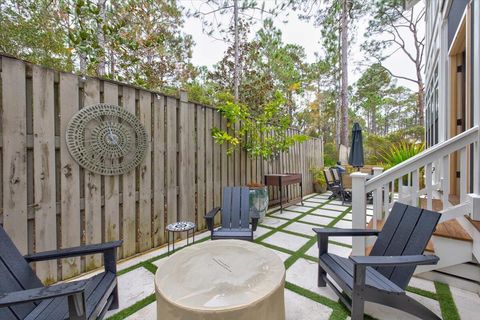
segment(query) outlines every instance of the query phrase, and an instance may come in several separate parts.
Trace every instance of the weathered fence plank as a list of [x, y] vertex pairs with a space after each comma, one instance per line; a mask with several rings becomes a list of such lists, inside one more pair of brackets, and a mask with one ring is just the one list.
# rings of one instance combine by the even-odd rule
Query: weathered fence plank
[[206, 208], [207, 212], [214, 208], [214, 188], [213, 165], [213, 139], [210, 133], [214, 125], [213, 122], [213, 109], [205, 109], [205, 117], [206, 121], [205, 128], [205, 164], [206, 168], [205, 170], [206, 192]]
[[196, 149], [197, 153], [196, 170], [196, 181], [197, 191], [196, 189], [197, 196], [196, 200], [197, 206], [197, 217], [196, 221], [198, 230], [203, 230], [205, 227], [205, 221], [204, 216], [206, 213], [205, 194], [206, 196], [205, 173], [205, 158], [206, 160], [205, 148], [206, 144], [205, 119], [206, 108], [197, 106], [196, 123]]
[[165, 97], [157, 94], [154, 99], [153, 120], [153, 141], [152, 145], [153, 151], [153, 186], [154, 190], [153, 215], [153, 226], [152, 230], [153, 238], [153, 245], [158, 246], [165, 242], [165, 227], [164, 223], [165, 211], [165, 147], [166, 143], [165, 138]]
[[[85, 244], [93, 244], [102, 242], [102, 225], [101, 176], [92, 172], [86, 170], [82, 170], [85, 174], [84, 180], [85, 196]], [[88, 78], [84, 84], [83, 96], [84, 107], [96, 104], [100, 102], [100, 82], [98, 79]], [[92, 255], [86, 257], [86, 269], [88, 270], [96, 268], [100, 266], [102, 262], [101, 255]], [[67, 99], [68, 95], [64, 97]]]
[[25, 64], [20, 61], [4, 57], [2, 57], [2, 103], [3, 109], [2, 122], [3, 144], [3, 203], [4, 207], [3, 214], [3, 223], [6, 231], [22, 254], [26, 254], [28, 250], [27, 209], [27, 174], [26, 151], [26, 91]]
[[[124, 242], [122, 247], [123, 257], [127, 257], [136, 253], [136, 174], [135, 170], [133, 170], [123, 175], [123, 180], [122, 193], [123, 197], [122, 206], [122, 233]], [[135, 88], [123, 87], [123, 107], [133, 114], [135, 114], [136, 109]]]
[[[118, 240], [120, 235], [119, 216], [119, 176], [105, 176], [104, 179], [105, 188], [104, 192], [105, 202], [104, 214], [105, 218], [105, 241], [111, 241]], [[118, 85], [107, 82], [104, 82], [104, 103], [109, 104], [118, 105]], [[111, 161], [109, 158], [105, 161]], [[113, 163], [117, 163], [116, 159]]]
[[[186, 92], [182, 91], [180, 94], [179, 119], [178, 128], [179, 126], [179, 166], [182, 170], [179, 170], [179, 197], [178, 220], [183, 221], [195, 221], [195, 170], [194, 123], [194, 105], [189, 103], [187, 97]], [[183, 233], [181, 236], [185, 236]]]
[[[54, 74], [53, 70], [48, 70], [34, 65], [32, 72], [32, 93], [33, 109], [34, 157], [34, 197], [35, 219], [35, 247], [36, 251], [42, 251], [55, 250], [57, 246], [56, 227], [56, 215], [55, 211], [56, 203], [55, 158], [55, 135], [53, 123], [55, 115], [53, 106], [54, 104]], [[37, 273], [41, 280], [48, 284], [57, 281], [57, 263], [55, 260], [36, 263]]]
[[[213, 182], [214, 192], [213, 196], [214, 200], [214, 207], [221, 207], [222, 192], [223, 192], [221, 177], [221, 148], [219, 144], [214, 143], [213, 148]], [[214, 127], [220, 128], [221, 117], [218, 112], [214, 112], [213, 117]], [[220, 215], [217, 215], [215, 219], [216, 224], [220, 223]]]
[[[80, 207], [79, 202], [80, 196], [79, 167], [71, 157], [66, 147], [65, 138], [66, 127], [72, 117], [79, 109], [78, 78], [73, 75], [61, 73], [59, 87], [60, 121], [60, 130], [61, 142], [63, 146], [60, 153], [60, 158], [62, 174], [60, 182], [61, 186], [61, 247], [66, 248], [80, 245], [82, 236], [80, 227], [81, 222]], [[80, 257], [62, 259], [62, 278], [67, 278], [80, 273]], [[97, 231], [101, 236], [101, 229]]]
[[166, 171], [167, 205], [167, 224], [177, 221], [177, 136], [176, 132], [177, 126], [177, 100], [168, 96], [167, 100], [166, 111], [167, 122], [166, 123], [167, 128], [166, 131]]
[[139, 100], [139, 117], [140, 121], [144, 126], [146, 130], [148, 139], [147, 150], [145, 158], [138, 168], [139, 176], [139, 199], [138, 226], [138, 234], [137, 238], [139, 251], [144, 251], [150, 249], [152, 246], [152, 241], [151, 230], [152, 226], [151, 215], [151, 139], [151, 122], [152, 97], [151, 93], [144, 91], [140, 91]]

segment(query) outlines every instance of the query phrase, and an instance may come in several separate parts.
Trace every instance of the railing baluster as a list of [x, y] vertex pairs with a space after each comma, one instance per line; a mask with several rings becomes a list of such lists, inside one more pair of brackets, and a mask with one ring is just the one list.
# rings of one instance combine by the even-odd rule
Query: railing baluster
[[428, 163], [425, 167], [425, 181], [426, 189], [427, 205], [427, 209], [431, 211], [433, 203], [432, 186], [432, 163]]
[[449, 197], [450, 189], [450, 185], [449, 178], [450, 174], [449, 163], [449, 155], [447, 155], [443, 157], [442, 164], [442, 193], [443, 191], [442, 197], [443, 209], [450, 207]]
[[389, 186], [390, 188], [390, 183], [388, 183], [384, 185], [383, 190], [383, 210], [384, 212], [383, 219], [387, 219], [389, 212], [389, 197], [390, 193]]
[[402, 202], [403, 200], [403, 177], [399, 177], [398, 180], [398, 202]]
[[467, 151], [466, 147], [460, 150], [460, 159], [459, 163], [460, 171], [460, 201], [461, 203], [465, 201], [466, 201], [467, 187]]
[[415, 170], [411, 172], [412, 185], [411, 194], [411, 202], [410, 200], [411, 205], [416, 206], [418, 206], [418, 202], [419, 184], [419, 174], [418, 169], [415, 169]]

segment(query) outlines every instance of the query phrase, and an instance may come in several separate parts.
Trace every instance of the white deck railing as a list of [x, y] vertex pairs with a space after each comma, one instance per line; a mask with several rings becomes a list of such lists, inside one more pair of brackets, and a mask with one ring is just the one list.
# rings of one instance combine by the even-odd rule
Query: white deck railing
[[[466, 205], [469, 181], [468, 172], [469, 162], [473, 161], [474, 193], [478, 195], [480, 187], [480, 129], [476, 126], [448, 140], [440, 143], [405, 161], [383, 172], [383, 168], [374, 168], [374, 177], [367, 181], [367, 173], [352, 173], [352, 223], [354, 228], [365, 228], [367, 223], [366, 206], [366, 195], [371, 192], [373, 196], [373, 228], [377, 228], [377, 220], [387, 218], [393, 203], [397, 201], [417, 206], [421, 195], [425, 200], [427, 209], [432, 209], [434, 201], [441, 202], [445, 213], [451, 211], [452, 215], [443, 217], [443, 221], [448, 219], [455, 218], [465, 207], [448, 209], [452, 206], [449, 200], [451, 180], [450, 164], [455, 160], [460, 173], [458, 180], [454, 175], [458, 190], [460, 205]], [[353, 238], [353, 254], [364, 255], [366, 243], [363, 238]]]

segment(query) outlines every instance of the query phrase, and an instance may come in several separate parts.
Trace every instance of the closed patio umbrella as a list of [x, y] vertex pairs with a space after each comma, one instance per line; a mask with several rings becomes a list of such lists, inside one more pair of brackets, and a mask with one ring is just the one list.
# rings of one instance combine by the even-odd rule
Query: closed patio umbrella
[[358, 123], [354, 123], [352, 131], [352, 143], [350, 151], [348, 163], [354, 167], [359, 168], [364, 166], [364, 153], [363, 146], [362, 129]]

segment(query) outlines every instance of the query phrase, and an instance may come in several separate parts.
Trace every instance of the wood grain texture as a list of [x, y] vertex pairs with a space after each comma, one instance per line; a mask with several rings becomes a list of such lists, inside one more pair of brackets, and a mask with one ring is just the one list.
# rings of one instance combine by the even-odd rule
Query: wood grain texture
[[[178, 171], [179, 177], [179, 196], [178, 219], [181, 221], [195, 221], [195, 161], [194, 132], [195, 126], [194, 119], [195, 115], [194, 105], [188, 102], [186, 92], [182, 91], [180, 94], [179, 117], [179, 121], [178, 125], [179, 129], [178, 133], [179, 151], [179, 168], [182, 169]], [[185, 233], [180, 233], [179, 236], [184, 237]]]
[[153, 226], [152, 230], [153, 240], [153, 244], [155, 247], [160, 245], [165, 242], [165, 224], [164, 220], [165, 214], [165, 149], [166, 145], [165, 136], [165, 97], [157, 94], [154, 98], [153, 121], [153, 142], [152, 146], [153, 150], [153, 192], [154, 196], [153, 203]]
[[[122, 234], [124, 242], [122, 247], [123, 257], [127, 257], [136, 253], [136, 205], [137, 207], [136, 198], [136, 170], [133, 170], [123, 175], [122, 196], [123, 194], [122, 211]], [[135, 114], [136, 105], [135, 90], [136, 89], [125, 87], [123, 89], [123, 107], [133, 114]]]
[[150, 249], [152, 246], [152, 241], [151, 228], [152, 224], [151, 205], [151, 166], [151, 126], [152, 94], [141, 90], [139, 97], [139, 117], [140, 121], [146, 129], [148, 141], [147, 151], [145, 158], [138, 168], [137, 167], [139, 178], [139, 193], [140, 197], [139, 201], [138, 224], [138, 232], [137, 239], [139, 251], [144, 251]]
[[[104, 179], [105, 189], [104, 194], [105, 200], [104, 215], [105, 219], [104, 232], [104, 238], [106, 242], [118, 240], [120, 238], [119, 201], [119, 175], [113, 176], [105, 176]], [[118, 105], [118, 85], [107, 82], [104, 82], [104, 103], [114, 105]], [[117, 163], [116, 159], [113, 163]], [[110, 161], [109, 159], [105, 161]]]
[[167, 224], [177, 221], [177, 130], [176, 132], [177, 124], [177, 100], [173, 98], [169, 97], [167, 98], [166, 113], [167, 120], [166, 123], [167, 128], [166, 131], [166, 175], [167, 209]]
[[21, 253], [26, 254], [28, 250], [27, 209], [27, 176], [26, 153], [26, 91], [25, 64], [21, 61], [8, 58], [2, 56], [2, 99], [3, 113], [2, 117], [3, 149], [3, 215], [3, 222], [5, 230]]
[[206, 178], [205, 165], [206, 155], [205, 151], [206, 143], [205, 116], [206, 112], [206, 108], [197, 105], [196, 112], [196, 145], [197, 157], [196, 166], [197, 164], [196, 173], [196, 192], [197, 196], [196, 200], [197, 206], [197, 229], [202, 231], [205, 227], [205, 221], [204, 216], [209, 208], [207, 210], [205, 201], [206, 191]]
[[208, 211], [214, 208], [214, 188], [213, 165], [213, 139], [211, 135], [211, 131], [213, 127], [213, 109], [206, 109], [205, 112], [205, 170], [206, 192], [206, 210]]
[[[59, 98], [61, 119], [60, 120], [60, 126], [61, 142], [62, 144], [60, 153], [62, 174], [60, 179], [62, 188], [61, 193], [61, 247], [66, 248], [81, 245], [81, 232], [80, 205], [79, 200], [80, 196], [79, 167], [70, 155], [65, 142], [65, 134], [67, 126], [72, 116], [79, 110], [78, 97], [78, 78], [72, 75], [61, 73], [59, 88], [60, 93]], [[62, 278], [67, 278], [80, 273], [80, 258], [76, 257], [62, 260]], [[101, 230], [97, 231], [101, 236]]]
[[[83, 169], [84, 174], [85, 202], [85, 244], [94, 244], [102, 242], [102, 213], [101, 180], [101, 176]], [[83, 107], [85, 107], [96, 104], [100, 102], [100, 83], [99, 79], [89, 78], [84, 82], [83, 101]], [[85, 261], [87, 270], [94, 269], [98, 267], [102, 264], [101, 255], [92, 255], [86, 257]]]
[[[221, 173], [221, 148], [219, 144], [214, 143], [213, 148], [213, 185], [214, 191], [213, 195], [214, 207], [221, 207], [221, 199], [223, 190], [222, 186]], [[214, 111], [213, 114], [213, 121], [214, 127], [219, 128], [221, 127], [220, 120], [221, 122], [221, 117], [218, 112]], [[214, 219], [215, 224], [219, 224], [221, 219], [222, 218], [218, 215]]]
[[[54, 122], [54, 74], [53, 70], [47, 70], [40, 67], [34, 66], [32, 72], [33, 119], [34, 145], [34, 196], [35, 218], [35, 252], [53, 250], [57, 248], [56, 216], [55, 212], [56, 202], [55, 195], [56, 191], [55, 170], [55, 137], [54, 126], [50, 125]], [[42, 281], [46, 283], [51, 283], [57, 280], [57, 261], [47, 261], [36, 264], [37, 274]]]

